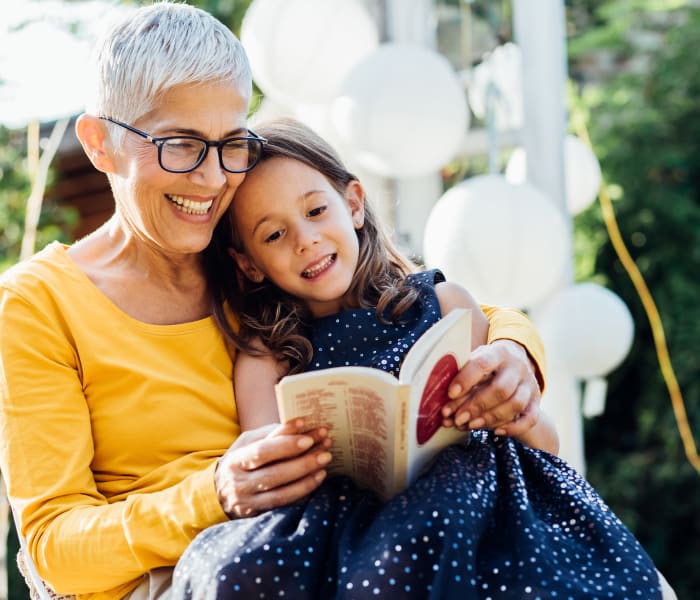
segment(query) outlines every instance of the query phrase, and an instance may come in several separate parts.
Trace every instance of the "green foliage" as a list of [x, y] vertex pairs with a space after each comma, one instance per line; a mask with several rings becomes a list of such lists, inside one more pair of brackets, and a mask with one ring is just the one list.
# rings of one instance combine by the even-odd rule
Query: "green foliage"
[[[695, 55], [700, 29], [700, 9], [689, 9], [668, 15], [665, 23], [679, 23], [664, 32], [662, 42], [649, 53], [648, 68], [618, 75], [601, 88], [584, 94], [583, 103], [589, 115], [591, 136], [607, 180], [612, 184], [616, 217], [624, 239], [653, 296], [662, 319], [673, 365], [681, 390], [696, 445], [700, 445], [700, 371], [698, 367], [700, 330], [700, 149], [700, 76]], [[597, 205], [575, 219], [577, 250], [586, 255], [577, 260], [577, 275], [602, 274], [606, 284], [623, 298], [633, 315], [636, 326], [635, 343], [625, 363], [610, 376], [606, 414], [586, 423], [587, 476], [621, 518], [633, 530], [682, 599], [693, 597], [693, 590], [700, 590], [700, 476], [686, 459], [673, 414], [669, 393], [662, 376], [649, 323], [638, 294], [610, 244], [600, 235], [606, 228]], [[617, 19], [626, 6], [629, 28], [649, 18], [631, 19], [641, 7], [667, 9], [687, 2], [657, 2], [639, 0], [609, 3], [599, 14]]]
[[19, 133], [10, 131], [0, 125], [0, 272], [16, 261], [19, 255], [23, 227], [24, 209], [24, 204], [30, 192], [30, 185], [26, 172], [26, 164], [18, 146], [20, 146]]
[[[25, 132], [21, 130], [12, 131], [0, 126], [0, 272], [15, 263], [19, 258], [24, 228], [25, 205], [31, 191], [31, 187], [27, 169]], [[38, 250], [51, 241], [56, 240], [67, 242], [71, 240], [71, 232], [78, 219], [78, 215], [75, 209], [57, 205], [44, 203], [38, 226], [36, 245]]]

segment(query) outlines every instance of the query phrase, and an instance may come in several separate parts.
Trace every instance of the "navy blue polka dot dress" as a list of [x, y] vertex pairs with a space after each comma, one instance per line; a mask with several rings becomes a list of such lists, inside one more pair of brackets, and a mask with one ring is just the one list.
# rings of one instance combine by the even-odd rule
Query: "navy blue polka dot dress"
[[308, 335], [315, 353], [307, 370], [312, 370], [349, 365], [359, 365], [373, 367], [387, 371], [397, 376], [405, 355], [417, 339], [421, 337], [442, 316], [434, 285], [445, 280], [443, 275], [438, 269], [409, 275], [412, 284], [419, 292], [419, 301], [403, 314], [398, 324], [385, 323], [376, 318], [376, 309], [351, 309], [318, 319], [313, 324], [313, 329]]
[[[251, 518], [235, 520], [211, 527], [198, 535], [180, 560], [174, 572], [172, 597], [199, 600], [236, 598], [343, 599], [397, 598], [406, 599], [652, 599], [662, 597], [654, 564], [639, 543], [588, 483], [577, 472], [555, 456], [483, 430], [474, 432], [468, 443], [450, 446], [412, 486], [383, 505], [372, 493], [359, 489], [346, 477], [332, 477], [304, 501]], [[405, 325], [383, 326], [371, 310], [351, 310], [318, 320], [312, 337], [315, 350], [313, 368], [362, 363], [395, 372], [409, 347], [440, 315], [433, 283], [443, 280], [441, 273], [432, 271], [412, 276], [422, 300]]]

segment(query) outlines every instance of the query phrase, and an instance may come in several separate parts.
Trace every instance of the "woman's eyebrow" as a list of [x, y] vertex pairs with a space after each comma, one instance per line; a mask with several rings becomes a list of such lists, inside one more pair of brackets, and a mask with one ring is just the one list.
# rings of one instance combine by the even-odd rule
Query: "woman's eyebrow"
[[[197, 130], [184, 128], [173, 128], [167, 131], [169, 131], [177, 135], [183, 135], [197, 137], [204, 139], [208, 139], [202, 132]], [[225, 133], [220, 139], [225, 139], [233, 137], [248, 137], [248, 129], [243, 126]]]

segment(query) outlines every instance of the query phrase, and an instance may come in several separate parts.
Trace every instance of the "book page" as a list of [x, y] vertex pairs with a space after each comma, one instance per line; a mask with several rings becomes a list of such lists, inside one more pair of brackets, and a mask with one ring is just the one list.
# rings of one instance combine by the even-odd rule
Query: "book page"
[[333, 442], [331, 450], [333, 460], [328, 468], [329, 473], [349, 475], [359, 485], [373, 489], [383, 498], [387, 498], [393, 488], [395, 453], [395, 439], [399, 434], [396, 429], [398, 401], [396, 400], [398, 383], [394, 377], [384, 371], [363, 367], [340, 367], [284, 377], [276, 387], [281, 422], [300, 416], [305, 417], [309, 428], [324, 426], [328, 428]]

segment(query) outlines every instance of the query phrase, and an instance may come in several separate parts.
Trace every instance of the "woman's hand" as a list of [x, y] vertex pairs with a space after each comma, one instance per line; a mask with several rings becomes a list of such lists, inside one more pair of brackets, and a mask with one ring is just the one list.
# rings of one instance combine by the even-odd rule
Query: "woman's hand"
[[494, 429], [496, 434], [520, 437], [537, 424], [540, 409], [541, 391], [535, 373], [535, 369], [525, 349], [516, 341], [500, 339], [474, 349], [468, 362], [455, 377], [449, 389], [450, 401], [443, 409], [443, 425], [455, 426], [461, 429], [474, 429], [485, 428]]
[[219, 460], [215, 473], [215, 484], [219, 500], [229, 518], [251, 517], [265, 511], [292, 503], [306, 496], [318, 487], [325, 478], [326, 472], [324, 468], [332, 458], [328, 450], [331, 442], [326, 429], [304, 432], [304, 419], [297, 419], [281, 425], [270, 425], [243, 433]]

